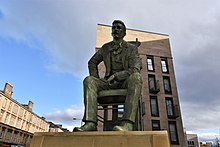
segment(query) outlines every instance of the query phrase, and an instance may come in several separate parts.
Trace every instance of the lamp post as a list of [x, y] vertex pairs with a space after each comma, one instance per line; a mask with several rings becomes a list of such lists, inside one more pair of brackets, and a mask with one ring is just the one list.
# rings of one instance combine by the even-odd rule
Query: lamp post
[[73, 120], [76, 121], [81, 121], [81, 127], [82, 125], [82, 119], [74, 117]]

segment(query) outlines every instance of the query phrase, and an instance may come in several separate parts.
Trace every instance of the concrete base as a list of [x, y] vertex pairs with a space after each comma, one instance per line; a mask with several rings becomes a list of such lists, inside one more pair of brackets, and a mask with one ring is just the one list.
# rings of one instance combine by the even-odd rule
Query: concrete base
[[49, 132], [39, 133], [41, 132], [34, 133], [34, 136], [30, 147], [106, 147], [104, 146], [113, 147], [118, 147], [116, 146], [125, 147], [170, 147], [169, 142], [168, 135], [166, 131], [133, 131], [123, 132], [108, 131], [104, 132], [53, 132]]

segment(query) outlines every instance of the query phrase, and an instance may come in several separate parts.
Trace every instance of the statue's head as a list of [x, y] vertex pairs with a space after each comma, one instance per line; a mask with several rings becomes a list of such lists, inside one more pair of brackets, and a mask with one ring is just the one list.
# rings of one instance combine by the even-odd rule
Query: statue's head
[[120, 20], [114, 20], [112, 24], [112, 34], [113, 38], [118, 39], [123, 38], [126, 34], [126, 27], [124, 23]]

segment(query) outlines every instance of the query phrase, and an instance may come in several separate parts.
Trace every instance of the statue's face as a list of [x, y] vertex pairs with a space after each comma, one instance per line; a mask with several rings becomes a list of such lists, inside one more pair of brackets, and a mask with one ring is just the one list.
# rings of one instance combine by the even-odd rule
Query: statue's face
[[113, 38], [118, 39], [120, 39], [124, 37], [125, 35], [125, 27], [120, 23], [115, 23], [114, 25], [113, 23], [112, 30], [112, 34]]

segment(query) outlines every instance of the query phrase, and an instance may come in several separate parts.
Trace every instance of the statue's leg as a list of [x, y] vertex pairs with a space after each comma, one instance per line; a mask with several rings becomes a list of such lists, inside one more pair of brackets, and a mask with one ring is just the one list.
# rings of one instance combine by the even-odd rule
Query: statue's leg
[[142, 79], [140, 73], [134, 73], [130, 75], [128, 79], [126, 79], [122, 86], [122, 88], [127, 88], [127, 96], [126, 96], [124, 112], [122, 120], [122, 124], [120, 126], [116, 126], [112, 129], [114, 130], [117, 131], [132, 131], [133, 129], [133, 125], [134, 125], [137, 112], [138, 106], [138, 102], [141, 95], [142, 83]]
[[85, 78], [83, 82], [84, 94], [84, 105], [85, 107], [83, 121], [86, 122], [93, 122], [97, 124], [97, 95], [98, 91], [105, 89], [108, 89], [108, 85], [107, 83], [103, 81], [98, 78], [91, 76], [89, 76]]
[[134, 124], [136, 116], [138, 107], [138, 102], [140, 98], [141, 94], [142, 86], [142, 78], [140, 73], [134, 73], [130, 75], [128, 79], [127, 78], [123, 86], [125, 86], [126, 89], [127, 87], [127, 94], [125, 102], [125, 108], [123, 118], [123, 120], [127, 120], [133, 122]]

